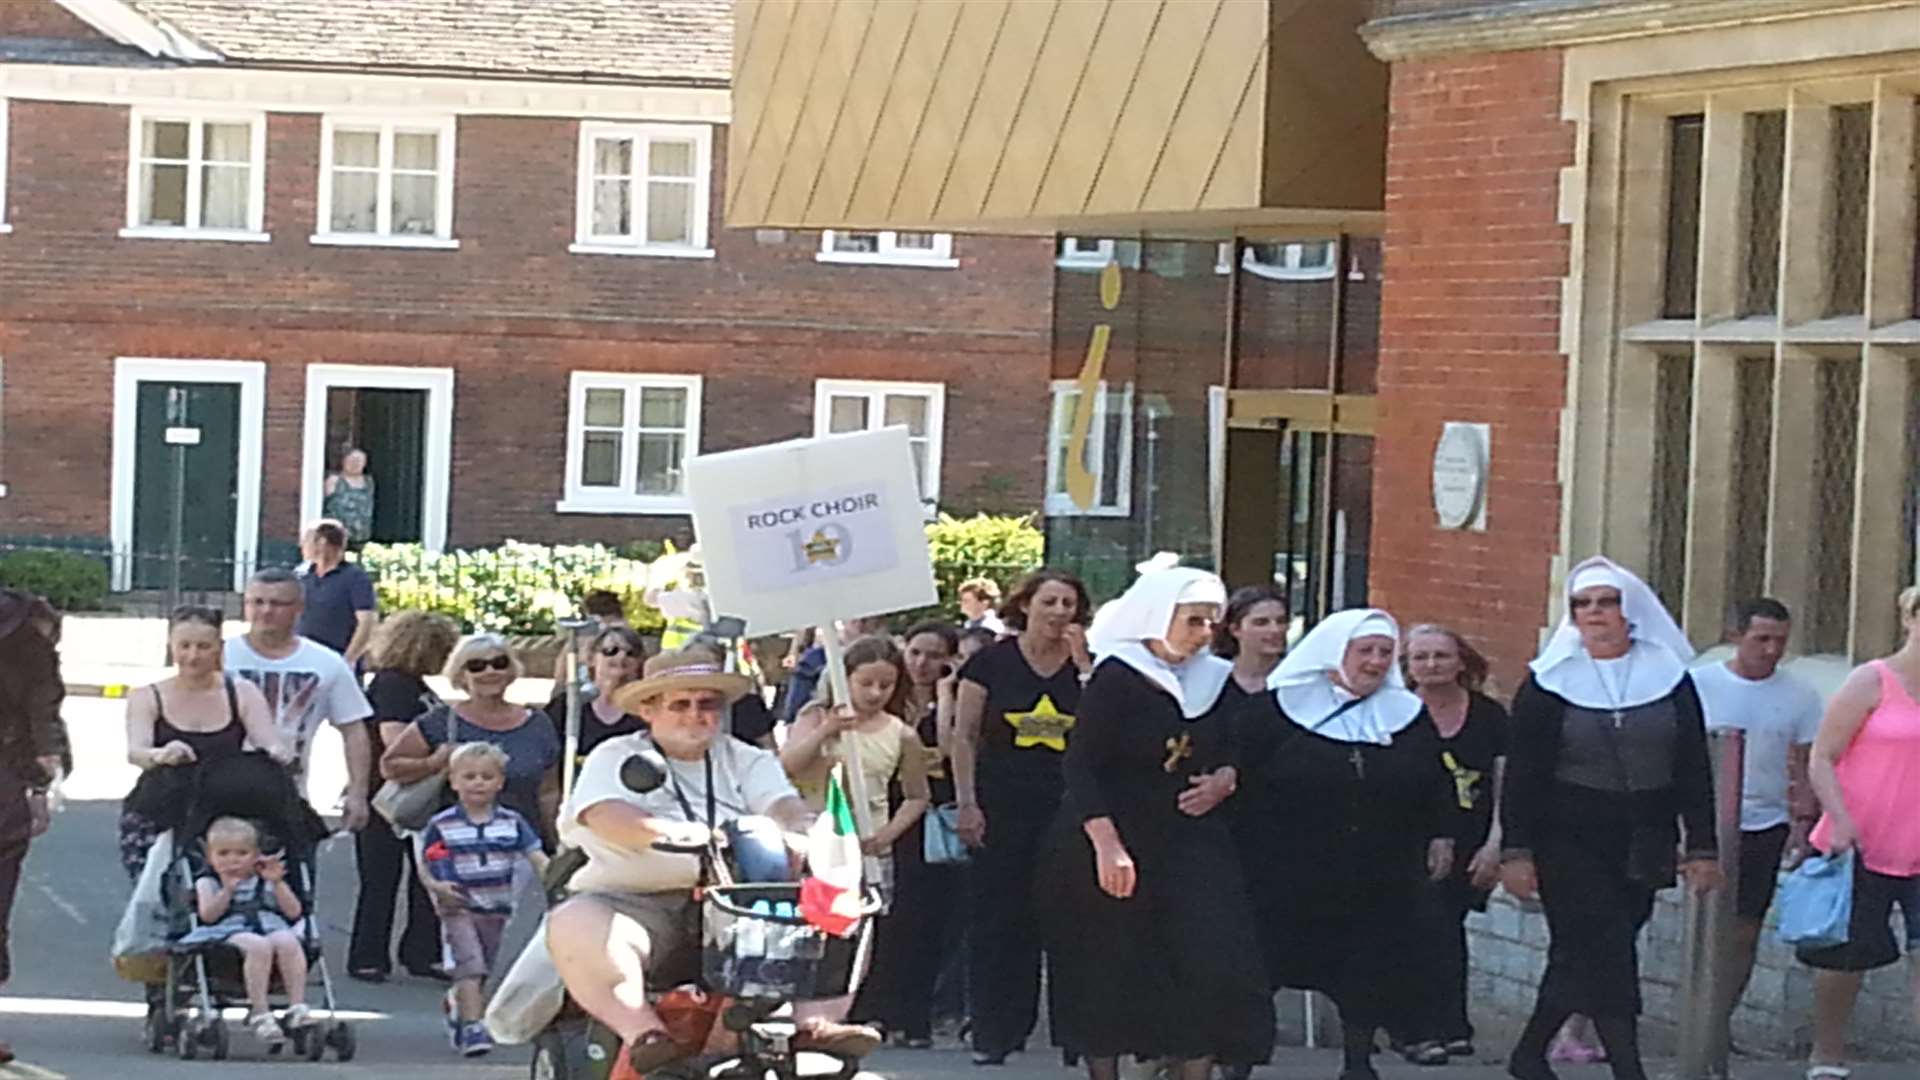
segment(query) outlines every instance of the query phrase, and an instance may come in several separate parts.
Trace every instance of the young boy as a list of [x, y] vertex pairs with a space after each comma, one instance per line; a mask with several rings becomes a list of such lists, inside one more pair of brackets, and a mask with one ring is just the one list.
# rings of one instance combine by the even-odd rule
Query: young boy
[[443, 942], [451, 960], [452, 985], [446, 1003], [449, 1038], [453, 1048], [468, 1057], [486, 1054], [494, 1045], [481, 1019], [484, 1009], [482, 986], [497, 956], [502, 933], [514, 909], [515, 868], [524, 857], [538, 874], [544, 874], [547, 860], [536, 832], [518, 813], [495, 804], [505, 779], [506, 753], [492, 743], [472, 742], [457, 746], [448, 759], [448, 781], [459, 802], [434, 816], [416, 838], [419, 872], [440, 917]]

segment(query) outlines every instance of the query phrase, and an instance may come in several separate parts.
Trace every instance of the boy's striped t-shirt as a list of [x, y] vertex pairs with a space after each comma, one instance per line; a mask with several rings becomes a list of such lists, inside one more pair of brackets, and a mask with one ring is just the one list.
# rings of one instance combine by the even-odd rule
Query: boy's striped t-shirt
[[417, 837], [417, 854], [433, 878], [459, 885], [469, 910], [479, 914], [510, 914], [513, 908], [515, 867], [529, 853], [541, 850], [541, 840], [524, 818], [515, 811], [496, 805], [485, 820], [473, 821], [458, 803], [434, 816]]

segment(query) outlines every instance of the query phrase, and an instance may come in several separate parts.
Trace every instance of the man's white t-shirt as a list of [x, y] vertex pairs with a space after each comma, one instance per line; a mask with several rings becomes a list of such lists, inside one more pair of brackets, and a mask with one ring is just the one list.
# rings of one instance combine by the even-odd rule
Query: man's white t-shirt
[[243, 635], [226, 640], [224, 648], [225, 671], [249, 681], [262, 690], [280, 732], [293, 749], [295, 779], [304, 785], [313, 738], [323, 720], [342, 727], [367, 720], [374, 713], [351, 669], [337, 653], [305, 638], [297, 638], [297, 648], [285, 658], [267, 658], [255, 650]]
[[1753, 681], [1737, 675], [1726, 663], [1716, 663], [1691, 672], [1703, 706], [1707, 730], [1737, 729], [1745, 732], [1741, 829], [1750, 832], [1772, 828], [1790, 821], [1788, 760], [1790, 746], [1812, 744], [1822, 720], [1823, 704], [1817, 690], [1799, 678], [1778, 668], [1768, 679]]
[[[559, 834], [562, 844], [580, 848], [590, 859], [571, 881], [579, 891], [614, 893], [653, 893], [690, 889], [699, 883], [698, 856], [626, 848], [603, 839], [578, 821], [582, 812], [602, 802], [619, 801], [633, 805], [649, 816], [689, 821], [689, 817], [675, 793], [675, 782], [697, 822], [707, 817], [707, 771], [704, 762], [668, 759], [670, 780], [651, 793], [637, 794], [621, 783], [620, 768], [631, 754], [653, 745], [647, 734], [632, 734], [603, 741], [591, 752], [581, 769], [573, 790], [559, 812]], [[714, 787], [714, 825], [744, 816], [765, 815], [781, 798], [798, 797], [776, 754], [722, 735], [716, 737], [709, 751]]]

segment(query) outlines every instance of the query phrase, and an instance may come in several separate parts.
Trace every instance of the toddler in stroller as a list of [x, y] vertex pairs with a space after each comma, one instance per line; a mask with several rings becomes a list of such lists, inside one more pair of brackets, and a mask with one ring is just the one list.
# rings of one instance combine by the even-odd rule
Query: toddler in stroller
[[[176, 950], [205, 952], [204, 945], [224, 944], [240, 952], [248, 1008], [247, 1025], [255, 1036], [270, 1046], [286, 1038], [280, 1024], [293, 1031], [308, 1027], [310, 1012], [305, 1000], [308, 966], [302, 942], [291, 928], [305, 913], [304, 905], [286, 880], [286, 868], [281, 856], [261, 854], [258, 829], [245, 820], [227, 816], [212, 822], [203, 841], [209, 870], [195, 881], [195, 905], [199, 923], [176, 943]], [[289, 1005], [278, 1022], [269, 1008], [269, 983], [274, 973], [279, 975]]]
[[[162, 841], [172, 848], [157, 890], [169, 927], [162, 982], [150, 988], [146, 1033], [149, 1049], [158, 1053], [172, 1042], [183, 1059], [192, 1060], [204, 1050], [216, 1060], [226, 1058], [230, 1043], [222, 1010], [244, 1002], [249, 1030], [275, 1055], [291, 1040], [293, 1051], [317, 1062], [330, 1046], [343, 1062], [355, 1054], [353, 1032], [335, 1017], [337, 1008], [312, 912], [317, 848], [327, 828], [299, 794], [285, 768], [265, 755], [249, 753], [204, 774], [195, 785], [180, 825]], [[322, 1016], [306, 1004], [309, 980], [318, 975]], [[281, 1016], [273, 1016], [276, 989], [285, 1006]], [[136, 890], [135, 906], [147, 900]]]

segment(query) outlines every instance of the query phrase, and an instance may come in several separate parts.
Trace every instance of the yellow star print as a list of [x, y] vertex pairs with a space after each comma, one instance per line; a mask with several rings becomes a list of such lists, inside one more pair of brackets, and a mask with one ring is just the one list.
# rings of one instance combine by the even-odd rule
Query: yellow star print
[[1060, 712], [1052, 701], [1050, 695], [1043, 695], [1029, 712], [1005, 712], [1002, 719], [1015, 730], [1014, 745], [1016, 749], [1043, 747], [1059, 752], [1067, 750], [1067, 735], [1075, 723], [1075, 717]]
[[1484, 774], [1480, 771], [1466, 768], [1459, 763], [1452, 753], [1443, 751], [1442, 761], [1452, 775], [1455, 785], [1457, 803], [1462, 810], [1472, 811], [1477, 803], [1478, 786]]

